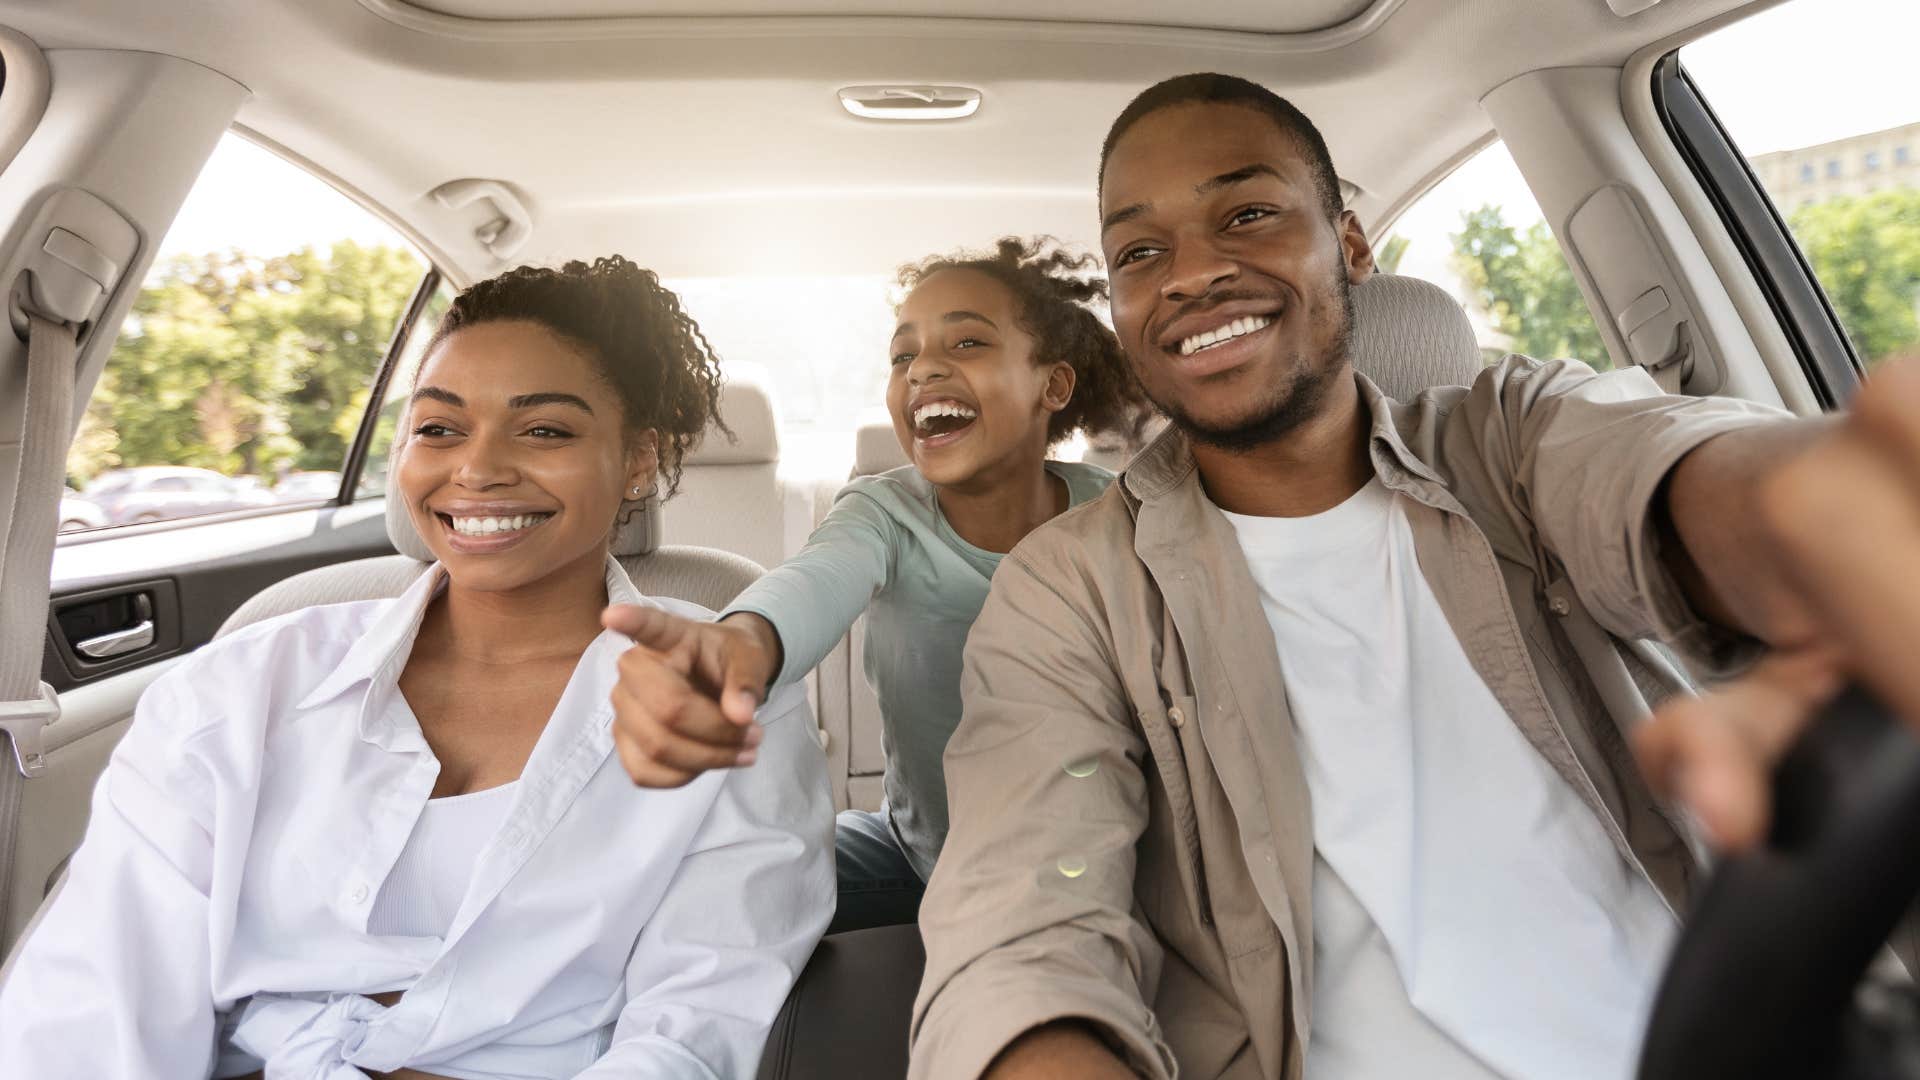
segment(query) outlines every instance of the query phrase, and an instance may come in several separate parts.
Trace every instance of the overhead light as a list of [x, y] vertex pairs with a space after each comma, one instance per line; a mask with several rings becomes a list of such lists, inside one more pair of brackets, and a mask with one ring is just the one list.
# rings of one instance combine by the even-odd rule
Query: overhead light
[[845, 87], [838, 91], [839, 100], [847, 111], [857, 117], [888, 120], [939, 120], [964, 118], [972, 115], [979, 109], [981, 92], [968, 86], [902, 85], [865, 85]]

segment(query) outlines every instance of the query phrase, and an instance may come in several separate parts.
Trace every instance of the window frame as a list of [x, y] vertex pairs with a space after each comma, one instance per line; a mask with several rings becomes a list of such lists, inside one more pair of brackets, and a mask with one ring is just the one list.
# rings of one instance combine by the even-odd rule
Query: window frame
[[[135, 523], [116, 524], [59, 534], [56, 538], [57, 547], [137, 533], [163, 532], [175, 528], [294, 512], [345, 507], [354, 503], [358, 478], [366, 460], [386, 388], [415, 327], [435, 291], [448, 279], [429, 251], [391, 217], [335, 183], [331, 177], [236, 124], [227, 133], [246, 140], [317, 181], [361, 211], [399, 232], [426, 267], [396, 323], [374, 374], [367, 405], [360, 418], [341, 469], [342, 486], [326, 499], [312, 498]], [[124, 331], [125, 317], [115, 331], [115, 338]]]
[[1826, 411], [1843, 407], [1860, 386], [1865, 369], [1824, 291], [1779, 210], [1681, 62], [1679, 48], [1664, 55], [1653, 67], [1652, 98], [1657, 116], [1739, 251], [1794, 353], [1816, 399]]
[[[428, 304], [445, 279], [438, 266], [429, 260], [427, 269], [396, 326], [370, 389], [369, 396], [342, 470], [342, 481], [333, 501], [334, 505], [349, 506], [356, 500], [358, 485], [369, 455], [372, 440], [378, 428], [379, 415], [392, 379], [413, 335], [417, 330]], [[369, 498], [385, 498], [384, 493]]]

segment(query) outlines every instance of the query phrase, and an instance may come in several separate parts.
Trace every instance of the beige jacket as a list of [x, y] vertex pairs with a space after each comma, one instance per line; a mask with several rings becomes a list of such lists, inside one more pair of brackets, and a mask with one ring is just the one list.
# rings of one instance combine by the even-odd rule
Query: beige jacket
[[[1312, 1012], [1311, 810], [1270, 627], [1232, 527], [1205, 496], [1186, 439], [1171, 431], [1145, 450], [1110, 492], [1033, 533], [1001, 565], [966, 649], [963, 720], [945, 755], [952, 827], [920, 913], [929, 958], [912, 1025], [913, 1078], [971, 1080], [1017, 1035], [1050, 1019], [1089, 1019], [1147, 1077], [1299, 1079]], [[1639, 369], [1596, 376], [1581, 364], [1508, 357], [1467, 388], [1441, 388], [1401, 405], [1359, 377], [1374, 469], [1387, 486], [1408, 496], [1418, 561], [1474, 667], [1519, 728], [1601, 819], [1621, 856], [1647, 876], [1675, 910], [1684, 911], [1698, 870], [1676, 824], [1653, 800], [1543, 593], [1563, 573], [1596, 621], [1616, 637], [1665, 639], [1705, 675], [1726, 669], [1754, 648], [1697, 620], [1662, 564], [1652, 513], [1665, 476], [1686, 452], [1715, 435], [1785, 415], [1735, 400], [1668, 397]]]

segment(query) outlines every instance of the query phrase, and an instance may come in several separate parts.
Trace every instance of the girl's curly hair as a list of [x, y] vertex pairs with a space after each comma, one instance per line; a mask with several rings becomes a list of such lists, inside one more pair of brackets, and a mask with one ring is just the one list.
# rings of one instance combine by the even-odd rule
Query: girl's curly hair
[[1073, 368], [1077, 380], [1068, 406], [1049, 420], [1048, 444], [1057, 443], [1076, 432], [1120, 431], [1135, 439], [1151, 412], [1114, 333], [1096, 315], [1090, 305], [1107, 302], [1108, 282], [1098, 274], [1099, 260], [1091, 254], [1073, 254], [1048, 235], [1030, 238], [1004, 237], [996, 242], [994, 253], [965, 253], [934, 257], [900, 268], [897, 284], [910, 291], [938, 271], [961, 269], [982, 272], [1006, 286], [1017, 300], [1019, 326], [1035, 339], [1034, 363], [1044, 366], [1063, 361]]
[[584, 349], [621, 398], [626, 431], [658, 431], [658, 456], [662, 495], [670, 496], [677, 490], [683, 460], [710, 424], [732, 437], [718, 413], [722, 379], [717, 357], [695, 321], [682, 310], [676, 294], [661, 285], [656, 275], [619, 255], [597, 258], [591, 265], [574, 259], [558, 269], [524, 265], [468, 287], [451, 303], [428, 346], [429, 352], [456, 331], [487, 321], [532, 320]]

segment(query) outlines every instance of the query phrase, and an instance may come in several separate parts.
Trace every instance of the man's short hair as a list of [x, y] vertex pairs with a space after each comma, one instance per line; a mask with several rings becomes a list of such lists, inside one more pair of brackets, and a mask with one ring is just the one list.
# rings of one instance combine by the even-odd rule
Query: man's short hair
[[1099, 186], [1103, 189], [1106, 168], [1113, 149], [1121, 137], [1143, 118], [1164, 108], [1185, 104], [1233, 104], [1255, 109], [1273, 120], [1305, 153], [1317, 193], [1329, 218], [1337, 218], [1343, 209], [1338, 179], [1323, 137], [1313, 123], [1290, 102], [1257, 83], [1234, 76], [1215, 73], [1195, 73], [1169, 78], [1136, 95], [1113, 123], [1101, 148]]

